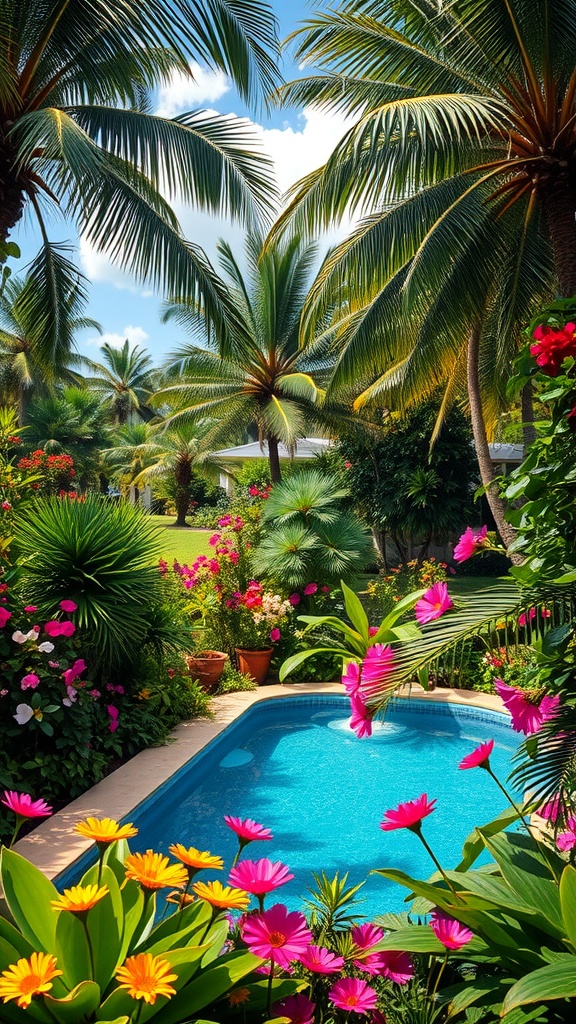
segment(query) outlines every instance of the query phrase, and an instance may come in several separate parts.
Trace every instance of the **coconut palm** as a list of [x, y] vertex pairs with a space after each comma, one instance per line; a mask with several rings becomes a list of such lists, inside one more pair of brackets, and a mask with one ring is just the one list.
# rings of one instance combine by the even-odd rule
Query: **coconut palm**
[[272, 482], [278, 482], [281, 477], [278, 447], [281, 442], [290, 448], [305, 434], [307, 425], [319, 416], [316, 407], [319, 389], [312, 374], [325, 368], [322, 358], [312, 362], [298, 344], [301, 314], [316, 253], [316, 248], [294, 236], [263, 251], [262, 237], [252, 233], [246, 241], [247, 274], [242, 271], [229, 245], [223, 241], [219, 245], [220, 262], [225, 275], [220, 282], [221, 289], [227, 291], [232, 317], [221, 326], [210, 321], [205, 308], [199, 308], [193, 301], [168, 305], [164, 319], [177, 321], [194, 334], [205, 334], [205, 346], [189, 345], [174, 353], [166, 370], [169, 383], [157, 393], [156, 402], [169, 401], [176, 410], [170, 418], [173, 424], [210, 417], [215, 421], [204, 440], [213, 451], [229, 441], [232, 433], [255, 422], [260, 440], [266, 440]]
[[122, 347], [118, 349], [106, 342], [101, 348], [102, 362], [93, 361], [85, 357], [81, 362], [93, 372], [91, 376], [85, 378], [85, 383], [90, 390], [99, 395], [101, 399], [110, 410], [116, 424], [124, 425], [133, 413], [139, 414], [142, 419], [149, 420], [154, 416], [147, 403], [153, 390], [154, 376], [152, 358], [136, 344], [132, 349], [127, 338]]
[[[285, 99], [347, 114], [354, 122], [324, 165], [297, 185], [287, 215], [292, 229], [314, 230], [344, 215], [362, 213], [350, 237], [329, 256], [314, 291], [308, 319], [317, 318], [338, 299], [347, 302], [339, 319], [339, 361], [335, 383], [350, 382], [353, 376], [385, 377], [364, 398], [395, 386], [403, 399], [445, 382], [447, 404], [468, 388], [477, 452], [484, 482], [492, 479], [484, 418], [487, 395], [492, 397], [489, 417], [497, 413], [521, 329], [539, 303], [557, 287], [564, 296], [576, 292], [576, 14], [572, 0], [455, 0], [451, 2], [396, 0], [368, 4], [357, 0], [314, 16], [301, 30], [298, 59], [321, 69], [286, 88]], [[510, 539], [493, 487], [489, 496], [503, 535]]]
[[51, 329], [57, 333], [59, 312], [73, 269], [63, 250], [49, 242], [45, 212], [58, 206], [90, 243], [142, 280], [148, 279], [171, 294], [201, 295], [208, 305], [214, 304], [214, 282], [207, 259], [198, 247], [185, 241], [166, 196], [179, 198], [214, 212], [231, 211], [242, 219], [267, 211], [270, 201], [269, 164], [256, 147], [252, 126], [246, 120], [195, 111], [170, 119], [151, 115], [153, 91], [175, 74], [192, 75], [190, 61], [220, 69], [232, 78], [243, 97], [251, 101], [276, 83], [276, 22], [269, 4], [242, 0], [126, 0], [116, 5], [104, 0], [3, 0], [0, 11], [0, 257], [7, 258], [6, 240], [27, 208], [37, 217], [44, 244], [31, 270], [33, 277], [49, 276], [53, 298]]
[[30, 404], [27, 428], [24, 435], [26, 445], [29, 449], [40, 448], [54, 454], [63, 452], [72, 456], [74, 460], [76, 477], [81, 490], [85, 490], [89, 483], [94, 481], [98, 474], [101, 461], [100, 450], [109, 445], [110, 429], [106, 421], [106, 412], [98, 396], [74, 386], [57, 389], [53, 394], [35, 398]]
[[59, 312], [59, 326], [56, 346], [54, 345], [48, 322], [50, 318], [47, 280], [39, 281], [29, 277], [22, 279], [9, 279], [0, 293], [0, 381], [5, 396], [10, 395], [18, 409], [20, 425], [26, 422], [29, 399], [36, 394], [44, 394], [59, 381], [74, 380], [69, 364], [74, 361], [74, 335], [76, 331], [89, 327], [97, 331], [101, 330], [98, 323], [81, 315], [87, 300], [83, 279], [76, 273], [74, 286], [66, 293], [64, 302]]

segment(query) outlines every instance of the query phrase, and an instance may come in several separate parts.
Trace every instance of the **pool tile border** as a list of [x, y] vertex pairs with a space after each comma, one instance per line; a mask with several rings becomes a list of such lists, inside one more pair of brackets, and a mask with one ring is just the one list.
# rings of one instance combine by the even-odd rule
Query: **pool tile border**
[[[73, 826], [79, 819], [89, 816], [121, 819], [131, 814], [135, 808], [252, 706], [262, 702], [293, 697], [320, 697], [324, 695], [344, 695], [340, 683], [288, 685], [274, 684], [260, 688], [256, 691], [236, 693], [214, 698], [211, 703], [212, 719], [192, 719], [181, 724], [172, 732], [168, 745], [144, 750], [42, 824], [16, 844], [15, 849], [41, 869], [48, 878], [53, 879], [67, 868], [92, 846], [92, 842], [74, 833]], [[403, 698], [412, 696], [440, 703], [507, 713], [500, 697], [463, 690], [442, 689], [426, 692], [418, 685], [403, 688], [397, 695]]]

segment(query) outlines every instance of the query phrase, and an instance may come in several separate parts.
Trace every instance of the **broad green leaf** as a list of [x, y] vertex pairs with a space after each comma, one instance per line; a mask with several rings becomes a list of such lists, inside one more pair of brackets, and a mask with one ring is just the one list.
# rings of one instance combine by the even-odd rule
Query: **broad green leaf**
[[[372, 643], [380, 642], [379, 637], [381, 632], [394, 628], [399, 620], [406, 612], [411, 611], [415, 604], [423, 595], [426, 591], [422, 589], [414, 592], [398, 601], [393, 608], [382, 621], [377, 634], [373, 638]], [[417, 634], [420, 634], [420, 630], [416, 627]]]
[[341, 649], [326, 647], [318, 647], [303, 651], [298, 652], [285, 660], [280, 668], [279, 677], [281, 683], [293, 671], [309, 658], [320, 653], [326, 653], [335, 655], [342, 658], [347, 657], [347, 653]]
[[305, 615], [299, 615], [297, 620], [309, 623], [305, 628], [305, 632], [309, 632], [313, 629], [325, 625], [331, 626], [346, 637], [354, 650], [353, 653], [363, 657], [365, 655], [368, 642], [364, 640], [360, 632], [354, 629], [341, 619], [332, 615], [317, 616]]
[[429, 925], [411, 925], [388, 935], [374, 947], [374, 950], [404, 950], [412, 952], [433, 953], [444, 955], [446, 951], [445, 947], [437, 938]]
[[36, 947], [25, 938], [18, 929], [8, 921], [5, 917], [0, 914], [0, 938], [18, 951], [19, 957], [23, 957], [28, 958]]
[[262, 959], [245, 952], [233, 952], [220, 958], [217, 963], [204, 971], [165, 1005], [157, 1016], [157, 1024], [178, 1024], [189, 1017], [193, 1017], [203, 1008], [221, 997], [262, 963]]
[[66, 911], [52, 911], [57, 919], [54, 952], [57, 959], [59, 968], [63, 970], [63, 981], [68, 988], [73, 988], [84, 982], [92, 979], [89, 947], [84, 927], [80, 919], [73, 913]]
[[367, 645], [369, 644], [369, 624], [367, 615], [362, 603], [356, 593], [341, 580], [341, 587], [343, 595], [346, 612], [353, 625]]
[[[173, 913], [155, 926], [142, 948], [149, 951], [153, 944], [155, 948], [165, 938], [190, 930], [192, 936], [195, 930], [205, 929], [211, 917], [211, 907], [206, 901], [198, 900], [193, 903], [187, 905], [183, 910]], [[176, 939], [173, 944], [178, 945]]]
[[572, 945], [576, 948], [576, 870], [572, 865], [567, 865], [564, 870], [561, 877], [559, 890], [562, 915], [567, 935]]
[[1, 855], [1, 880], [7, 905], [17, 926], [37, 951], [51, 952], [55, 946], [57, 916], [51, 905], [51, 900], [58, 900], [59, 894], [55, 887], [40, 870], [14, 851], [3, 848]]
[[519, 818], [518, 813], [511, 808], [504, 810], [494, 819], [485, 825], [477, 827], [465, 840], [462, 851], [462, 860], [455, 870], [459, 872], [464, 872], [472, 865], [485, 848], [485, 844], [482, 837], [488, 837], [498, 834]]
[[105, 992], [117, 967], [122, 961], [122, 935], [124, 924], [123, 902], [117, 879], [111, 867], [105, 865], [102, 872], [101, 883], [109, 888], [108, 894], [91, 909], [87, 916], [87, 926], [94, 954], [94, 979]]
[[100, 987], [92, 981], [84, 981], [72, 990], [68, 995], [61, 999], [55, 999], [49, 993], [44, 996], [47, 1007], [55, 1020], [60, 1024], [81, 1024], [85, 1021], [90, 1021], [100, 1004]]
[[505, 998], [502, 1008], [503, 1015], [511, 1011], [516, 1007], [535, 1002], [546, 1002], [557, 999], [572, 998], [576, 996], [576, 957], [572, 957], [570, 962], [566, 961], [545, 966], [534, 971], [522, 978], [510, 989]]
[[449, 999], [448, 1010], [448, 1018], [452, 1017], [462, 1012], [468, 1007], [481, 1000], [484, 1001], [486, 996], [492, 997], [495, 1002], [501, 1002], [507, 987], [505, 978], [477, 978], [473, 980], [466, 980], [462, 985], [454, 986], [442, 992], [443, 996]]

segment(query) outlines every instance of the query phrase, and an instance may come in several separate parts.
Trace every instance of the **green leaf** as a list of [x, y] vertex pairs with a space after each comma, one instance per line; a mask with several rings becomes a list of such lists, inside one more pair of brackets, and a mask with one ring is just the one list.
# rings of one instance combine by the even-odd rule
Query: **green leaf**
[[510, 989], [505, 998], [502, 1008], [502, 1015], [508, 1013], [516, 1007], [535, 1002], [546, 1002], [551, 1000], [571, 998], [576, 997], [576, 956], [570, 962], [566, 961], [545, 966], [534, 971], [522, 978]]
[[285, 660], [280, 668], [279, 677], [281, 682], [292, 672], [310, 657], [320, 653], [326, 653], [335, 655], [344, 658], [348, 657], [347, 652], [337, 648], [325, 647], [315, 647], [307, 650], [298, 652]]
[[89, 1021], [100, 1005], [100, 987], [92, 981], [84, 981], [79, 984], [65, 997], [61, 999], [53, 998], [48, 992], [44, 997], [46, 1005], [55, 1020], [60, 1024], [81, 1024], [85, 1021]]
[[68, 988], [72, 988], [87, 980], [92, 980], [89, 946], [83, 924], [75, 914], [67, 911], [52, 911], [57, 921], [56, 928], [55, 944], [53, 949], [58, 961], [58, 966], [64, 971], [62, 979]]
[[355, 628], [367, 645], [370, 643], [369, 631], [369, 624], [367, 615], [361, 601], [355, 592], [341, 580], [341, 587], [343, 595], [346, 612], [350, 620]]
[[203, 1008], [221, 997], [243, 978], [263, 963], [261, 959], [247, 952], [233, 952], [220, 958], [217, 964], [204, 971], [180, 992], [163, 1008], [157, 1018], [157, 1024], [177, 1024], [196, 1014]]
[[465, 840], [462, 851], [462, 859], [455, 870], [459, 872], [466, 871], [475, 861], [485, 848], [483, 837], [487, 837], [498, 834], [519, 818], [518, 813], [511, 808], [507, 808], [498, 815], [495, 819], [483, 826], [478, 826]]
[[568, 937], [572, 945], [576, 948], [576, 869], [571, 865], [567, 865], [562, 874], [559, 888], [562, 916]]
[[14, 851], [4, 848], [1, 853], [0, 877], [4, 891], [4, 897], [16, 924], [26, 939], [33, 944], [36, 950], [48, 952], [53, 951], [56, 941], [56, 928], [58, 916], [51, 907], [51, 900], [59, 899], [59, 892], [40, 870]]

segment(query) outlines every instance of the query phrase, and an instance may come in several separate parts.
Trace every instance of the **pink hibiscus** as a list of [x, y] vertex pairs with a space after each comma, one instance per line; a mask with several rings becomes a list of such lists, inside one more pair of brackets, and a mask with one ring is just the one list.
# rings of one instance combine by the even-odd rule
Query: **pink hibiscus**
[[385, 812], [384, 818], [379, 827], [386, 832], [400, 828], [407, 828], [413, 831], [419, 831], [422, 819], [432, 813], [435, 809], [436, 799], [429, 801], [425, 792], [417, 799], [400, 804], [397, 809], [390, 809]]
[[230, 871], [229, 881], [230, 885], [257, 896], [268, 893], [284, 885], [295, 876], [289, 872], [288, 867], [280, 862], [272, 862], [266, 858], [256, 861], [243, 860]]
[[109, 717], [109, 725], [108, 727], [110, 732], [114, 732], [117, 730], [119, 723], [119, 710], [113, 705], [108, 705], [107, 709]]
[[297, 593], [293, 593], [288, 597], [289, 603], [293, 606], [295, 606], [300, 603], [301, 599], [300, 595]]
[[272, 1013], [275, 1018], [280, 1017], [287, 1018], [291, 1024], [314, 1024], [314, 1016], [316, 1004], [310, 1001], [308, 997], [304, 993], [288, 996], [272, 1005]]
[[241, 929], [242, 938], [253, 954], [265, 960], [269, 960], [280, 967], [287, 967], [292, 960], [298, 960], [314, 939], [307, 925], [304, 915], [299, 912], [289, 912], [283, 904], [275, 904], [269, 909], [263, 912], [246, 916]]
[[520, 689], [506, 685], [502, 679], [498, 678], [494, 680], [495, 688], [511, 716], [511, 722], [513, 730], [523, 733], [528, 736], [538, 732], [543, 723], [551, 719], [556, 715], [560, 702], [560, 696], [545, 696], [538, 705], [530, 701], [524, 692]]
[[460, 562], [467, 560], [474, 555], [476, 551], [486, 546], [487, 531], [487, 527], [485, 524], [479, 531], [474, 532], [471, 527], [467, 527], [454, 549], [453, 556], [455, 561]]
[[413, 961], [409, 953], [398, 950], [380, 951], [381, 965], [380, 974], [384, 977], [388, 978], [397, 984], [402, 985], [406, 984], [414, 977], [414, 966]]
[[494, 740], [489, 740], [479, 746], [473, 751], [462, 759], [458, 767], [464, 770], [476, 767], [481, 767], [485, 768], [489, 767], [489, 758], [492, 753], [494, 746]]
[[344, 967], [345, 961], [343, 957], [336, 955], [326, 948], [311, 945], [304, 954], [301, 955], [300, 960], [301, 965], [313, 973], [322, 974], [329, 974], [336, 973]]
[[70, 668], [66, 670], [63, 674], [64, 681], [67, 686], [70, 686], [74, 681], [79, 676], [86, 670], [86, 662], [82, 659], [77, 659]]
[[271, 630], [269, 635], [271, 642], [275, 643], [279, 641], [281, 637], [281, 630], [277, 627], [275, 627]]
[[455, 919], [440, 909], [436, 908], [431, 915], [430, 925], [435, 935], [442, 944], [448, 949], [458, 950], [472, 940], [474, 936], [472, 931]]
[[429, 588], [415, 606], [415, 615], [416, 619], [420, 625], [424, 625], [439, 618], [447, 611], [454, 607], [454, 604], [448, 593], [447, 583], [443, 582], [436, 582]]
[[318, 583], [312, 582], [305, 586], [303, 592], [305, 596], [310, 596], [316, 593], [318, 589]]
[[569, 817], [566, 823], [567, 829], [559, 834], [556, 839], [557, 848], [563, 852], [570, 851], [576, 847], [576, 817]]
[[363, 980], [355, 978], [346, 977], [337, 981], [329, 991], [329, 998], [335, 1007], [350, 1012], [354, 1012], [361, 1015], [366, 1015], [370, 1011], [376, 1008], [377, 1000], [377, 992]]

